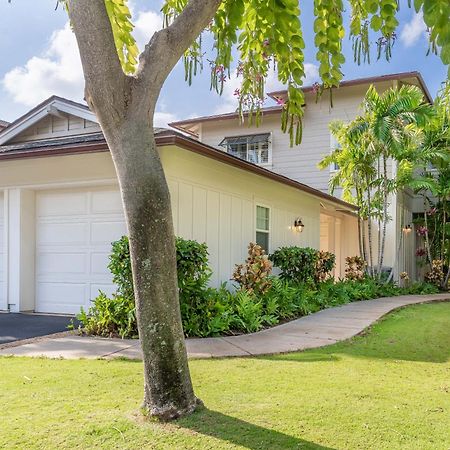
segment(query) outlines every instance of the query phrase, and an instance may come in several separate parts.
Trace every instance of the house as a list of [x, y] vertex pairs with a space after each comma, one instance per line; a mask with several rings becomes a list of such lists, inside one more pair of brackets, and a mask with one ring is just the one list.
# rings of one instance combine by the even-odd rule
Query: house
[[[100, 289], [108, 293], [114, 290], [107, 266], [112, 242], [127, 232], [115, 171], [107, 145], [94, 115], [86, 106], [58, 97], [51, 97], [0, 131], [0, 311], [34, 311], [48, 313], [77, 313], [81, 307], [87, 308]], [[235, 264], [245, 260], [248, 242], [256, 240], [270, 251], [284, 245], [298, 245], [319, 248], [323, 239], [339, 239], [342, 251], [338, 264], [342, 265], [344, 256], [357, 254], [355, 207], [324, 192], [261, 166], [244, 160], [193, 138], [171, 130], [157, 129], [155, 133], [157, 145], [170, 188], [176, 235], [208, 243], [214, 285], [229, 281]], [[326, 230], [321, 235], [320, 218], [322, 210], [339, 218], [340, 232]], [[304, 225], [302, 234], [294, 226], [296, 219], [301, 219]]]
[[[374, 85], [379, 92], [404, 84], [418, 85], [429, 103], [433, 101], [419, 72], [407, 72], [374, 77], [343, 81], [338, 88], [333, 90], [333, 104], [331, 108], [329, 96], [326, 92], [317, 100], [314, 86], [304, 87], [305, 103], [302, 143], [291, 149], [288, 135], [280, 130], [282, 104], [288, 95], [284, 89], [267, 95], [279, 105], [264, 107], [262, 123], [257, 127], [241, 123], [237, 113], [230, 113], [184, 120], [170, 124], [173, 128], [188, 134], [201, 142], [251, 162], [279, 174], [304, 183], [325, 193], [329, 193], [329, 180], [336, 168], [331, 166], [328, 171], [318, 169], [317, 164], [336, 147], [336, 143], [329, 129], [329, 123], [334, 120], [351, 121], [357, 116], [364, 96], [370, 85]], [[392, 221], [388, 226], [384, 266], [394, 267], [396, 276], [404, 270], [413, 278], [416, 270], [414, 260], [415, 236], [412, 232], [401, 237], [403, 226], [411, 224], [413, 213], [423, 211], [423, 206], [411, 191], [405, 190], [392, 197], [389, 212]], [[342, 238], [351, 231], [342, 228], [342, 213], [323, 207], [320, 213], [320, 247], [339, 256], [343, 253]], [[389, 170], [394, 172], [397, 168], [390, 161]], [[342, 267], [337, 266], [337, 274], [343, 276]], [[339, 190], [334, 194], [340, 198]], [[379, 233], [375, 232], [375, 242]]]
[[8, 122], [1, 120], [0, 121], [0, 132], [8, 126], [9, 124]]

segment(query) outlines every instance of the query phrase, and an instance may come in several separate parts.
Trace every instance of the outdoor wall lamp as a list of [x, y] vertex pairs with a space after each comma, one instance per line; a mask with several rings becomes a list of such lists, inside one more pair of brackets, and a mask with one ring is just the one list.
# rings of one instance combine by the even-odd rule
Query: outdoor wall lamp
[[409, 224], [408, 224], [403, 227], [403, 231], [405, 234], [409, 234], [412, 230], [412, 226]]
[[303, 231], [304, 227], [304, 225], [301, 218], [296, 218], [294, 222], [294, 227], [292, 228], [296, 231], [301, 233]]

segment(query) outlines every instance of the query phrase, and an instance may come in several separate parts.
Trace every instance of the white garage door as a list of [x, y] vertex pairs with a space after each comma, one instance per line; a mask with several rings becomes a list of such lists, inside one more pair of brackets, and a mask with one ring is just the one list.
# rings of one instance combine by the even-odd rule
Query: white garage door
[[38, 191], [36, 198], [36, 219], [37, 223], [36, 236], [36, 311], [59, 313], [78, 313], [81, 307], [88, 308], [91, 300], [97, 296], [99, 289], [109, 293], [114, 291], [109, 271], [107, 267], [112, 241], [116, 240], [126, 233], [120, 196], [117, 188], [107, 188], [70, 190]]
[[5, 291], [4, 263], [4, 241], [5, 243], [4, 236], [4, 200], [3, 193], [0, 193], [0, 310], [5, 310], [9, 307], [6, 302], [5, 294], [4, 289]]

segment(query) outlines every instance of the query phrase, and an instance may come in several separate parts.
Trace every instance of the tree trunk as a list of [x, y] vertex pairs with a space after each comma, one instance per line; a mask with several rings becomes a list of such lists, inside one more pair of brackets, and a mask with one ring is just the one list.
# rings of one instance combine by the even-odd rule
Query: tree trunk
[[[388, 278], [386, 282], [386, 283], [390, 283], [392, 281], [394, 273], [395, 266], [399, 263], [401, 247], [402, 247], [403, 237], [403, 233], [404, 213], [403, 208], [402, 208], [400, 216], [400, 234], [399, 241], [397, 249], [395, 256], [395, 259]], [[400, 268], [399, 266], [398, 271], [400, 274]]]
[[427, 257], [429, 262], [430, 268], [431, 271], [432, 269], [432, 258], [430, 245], [428, 232], [428, 228], [427, 207], [430, 207], [427, 203], [427, 199], [424, 195], [424, 222], [426, 230], [424, 237], [425, 239], [425, 245], [427, 253]]
[[122, 125], [121, 130], [108, 140], [118, 176], [128, 229], [139, 334], [143, 353], [145, 385], [143, 408], [152, 416], [165, 420], [173, 419], [192, 412], [200, 402], [194, 394], [188, 367], [187, 356], [182, 328], [178, 292], [175, 241], [169, 191], [159, 156], [156, 147], [153, 132], [146, 119], [141, 123], [135, 119], [126, 119]]
[[384, 177], [383, 186], [383, 219], [382, 226], [381, 243], [379, 243], [378, 268], [378, 278], [381, 279], [385, 248], [386, 234], [388, 215], [387, 211], [388, 207], [388, 198], [387, 175], [387, 165], [386, 156], [383, 155], [383, 179]]
[[368, 274], [372, 277], [374, 276], [373, 267], [373, 252], [372, 229], [372, 225], [371, 216], [372, 212], [371, 207], [371, 198], [370, 187], [368, 187], [367, 193], [368, 217], [367, 222], [368, 220], [368, 251], [369, 261], [368, 261], [370, 269]]

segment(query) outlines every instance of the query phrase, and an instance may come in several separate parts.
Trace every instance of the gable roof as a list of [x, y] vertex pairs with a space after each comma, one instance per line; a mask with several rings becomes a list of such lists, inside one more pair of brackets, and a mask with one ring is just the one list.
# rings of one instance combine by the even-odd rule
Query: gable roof
[[[417, 71], [405, 72], [390, 74], [368, 77], [341, 81], [338, 88], [342, 88], [367, 84], [367, 85], [379, 83], [387, 81], [401, 81], [412, 80], [416, 81], [419, 87], [420, 87], [429, 103], [433, 103], [433, 100], [420, 72]], [[267, 94], [270, 98], [275, 100], [284, 99], [287, 95], [287, 90], [283, 89], [284, 90], [274, 91]], [[302, 91], [305, 93], [311, 92], [315, 89], [314, 85], [302, 87]]]
[[23, 131], [36, 123], [48, 115], [55, 115], [59, 113], [70, 114], [94, 122], [98, 122], [94, 113], [91, 112], [87, 105], [79, 103], [57, 96], [52, 96], [29, 111], [25, 114], [14, 121], [4, 129], [0, 131], [0, 146], [5, 144]]
[[0, 131], [5, 128], [9, 125], [9, 122], [1, 120], [0, 121]]
[[[412, 72], [405, 72], [369, 77], [343, 81], [340, 83], [339, 87], [335, 89], [367, 84], [375, 84], [387, 81], [408, 81], [406, 80], [414, 81], [420, 87], [429, 103], [434, 103], [425, 82], [419, 72], [414, 71]], [[197, 128], [199, 124], [212, 121], [228, 120], [240, 118], [238, 111], [229, 113], [214, 115], [200, 117], [173, 122], [168, 124], [173, 128], [198, 138]], [[284, 100], [287, 95], [287, 90], [279, 90], [266, 94], [275, 101]], [[263, 116], [265, 115], [281, 113], [283, 107], [279, 105], [275, 106], [262, 108], [261, 112]], [[301, 87], [304, 93], [309, 93], [316, 89], [314, 85]]]
[[[357, 207], [342, 200], [306, 185], [241, 159], [225, 152], [202, 143], [194, 139], [172, 130], [160, 128], [155, 128], [156, 145], [160, 147], [164, 146], [173, 145], [198, 154], [246, 171], [275, 181], [294, 188], [342, 207], [341, 211], [357, 211]], [[0, 161], [18, 159], [82, 154], [87, 153], [108, 152], [109, 149], [102, 132], [85, 135], [80, 135], [43, 140], [0, 146]]]

